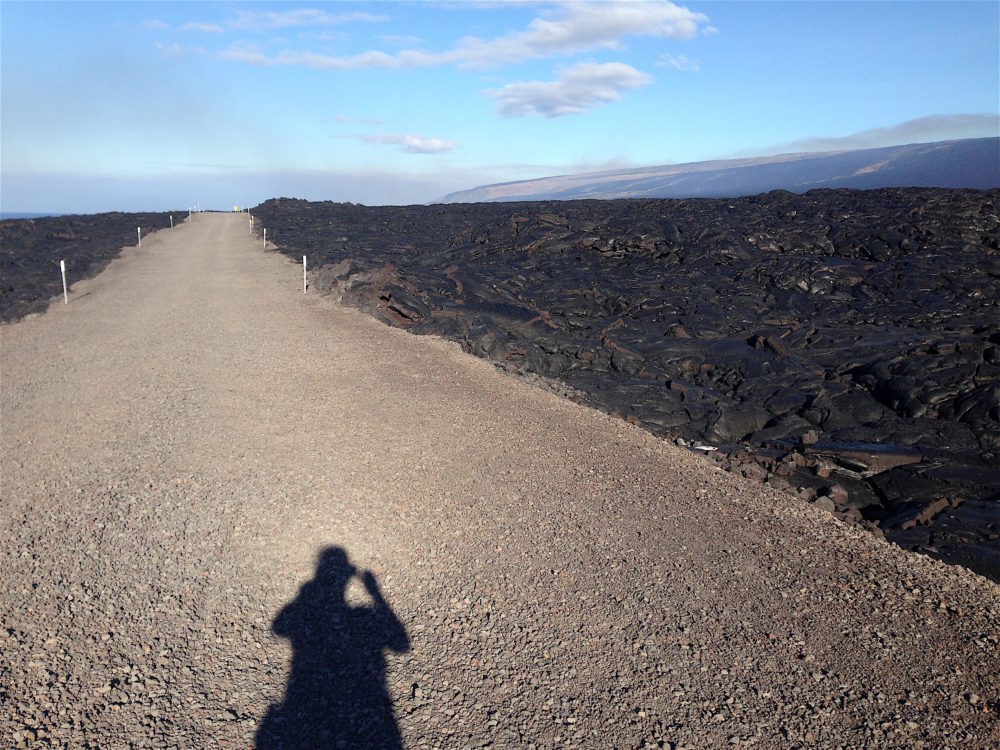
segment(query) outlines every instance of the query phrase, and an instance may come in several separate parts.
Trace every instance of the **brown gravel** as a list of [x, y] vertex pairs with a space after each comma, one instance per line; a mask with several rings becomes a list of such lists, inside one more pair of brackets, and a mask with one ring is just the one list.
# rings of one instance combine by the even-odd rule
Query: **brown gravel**
[[[442, 340], [409, 336], [301, 289], [301, 268], [251, 242], [245, 215], [199, 215], [178, 228], [151, 235], [42, 316], [0, 328], [3, 450], [0, 516], [0, 741], [3, 747], [251, 747], [269, 705], [283, 700], [292, 657], [291, 642], [270, 632], [273, 619], [313, 574], [319, 551], [341, 546], [359, 571], [370, 570], [409, 639], [409, 651], [385, 653], [385, 680], [404, 747], [815, 747], [986, 748], [1000, 746], [1000, 587], [965, 570], [901, 551], [802, 503], [740, 478], [631, 426], [506, 377]], [[317, 690], [348, 702], [352, 686], [313, 674]], [[371, 603], [358, 575], [346, 593], [357, 607]], [[312, 746], [334, 747], [339, 726], [328, 736]]]

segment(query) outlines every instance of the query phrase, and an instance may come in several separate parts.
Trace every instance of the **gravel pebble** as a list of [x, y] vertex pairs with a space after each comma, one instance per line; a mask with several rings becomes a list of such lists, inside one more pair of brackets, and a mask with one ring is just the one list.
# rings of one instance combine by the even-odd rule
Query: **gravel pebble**
[[[0, 618], [5, 636], [0, 655], [0, 738], [7, 747], [252, 747], [265, 718], [290, 695], [289, 676], [311, 666], [322, 701], [352, 701], [340, 662], [310, 666], [299, 635], [283, 636], [280, 613], [321, 584], [316, 564], [324, 550], [342, 549], [352, 569], [339, 597], [306, 616], [325, 636], [372, 642], [394, 621], [406, 637], [360, 666], [392, 704], [387, 723], [347, 714], [338, 725], [306, 712], [301, 718], [320, 746], [352, 746], [342, 737], [395, 737], [412, 748], [503, 747], [994, 747], [1000, 744], [1000, 587], [976, 574], [902, 551], [787, 495], [733, 474], [641, 430], [504, 376], [445, 341], [410, 336], [301, 290], [297, 267], [249, 239], [244, 215], [200, 215], [125, 252], [102, 275], [77, 285], [70, 304], [1, 329], [3, 352]], [[377, 614], [384, 619], [360, 632], [344, 623]]]

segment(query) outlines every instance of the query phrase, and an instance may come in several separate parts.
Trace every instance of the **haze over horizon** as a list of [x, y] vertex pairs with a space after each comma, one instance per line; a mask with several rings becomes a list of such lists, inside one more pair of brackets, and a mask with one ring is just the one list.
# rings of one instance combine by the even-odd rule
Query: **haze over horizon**
[[809, 3], [650, 2], [531, 3], [3, 3], [0, 7], [0, 210], [11, 212], [83, 212], [246, 206], [279, 196], [378, 204], [423, 203], [479, 185], [618, 168], [806, 151], [826, 151], [1000, 135], [1000, 4], [995, 2]]

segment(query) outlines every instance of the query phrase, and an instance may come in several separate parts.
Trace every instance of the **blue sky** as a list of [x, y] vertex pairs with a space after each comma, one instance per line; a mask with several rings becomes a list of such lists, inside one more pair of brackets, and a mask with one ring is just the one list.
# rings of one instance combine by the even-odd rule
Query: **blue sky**
[[0, 159], [0, 210], [17, 211], [159, 210], [256, 204], [269, 197], [286, 196], [377, 204], [423, 202], [475, 185], [586, 171], [807, 150], [827, 150], [1000, 134], [1000, 2], [661, 2], [93, 3], [4, 2], [0, 6]]

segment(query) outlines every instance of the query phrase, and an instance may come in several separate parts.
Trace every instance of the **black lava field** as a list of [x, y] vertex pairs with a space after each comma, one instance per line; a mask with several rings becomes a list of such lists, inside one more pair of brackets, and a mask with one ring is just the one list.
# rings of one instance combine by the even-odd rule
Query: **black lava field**
[[[62, 284], [59, 266], [61, 260], [66, 261], [68, 283], [97, 275], [113, 259], [119, 255], [122, 247], [137, 244], [137, 228], [141, 227], [144, 237], [156, 230], [170, 227], [170, 213], [128, 213], [114, 212], [89, 215], [72, 215], [31, 219], [13, 219], [0, 221], [0, 321], [9, 322], [33, 313], [44, 312], [52, 298], [62, 295]], [[173, 219], [178, 222], [186, 216], [186, 212], [176, 212]]]
[[[297, 262], [307, 254], [313, 287], [395, 326], [451, 339], [506, 371], [632, 422], [738, 472], [770, 483], [906, 547], [968, 567], [1000, 582], [1000, 192], [930, 189], [778, 191], [739, 199], [579, 201], [380, 207], [274, 198], [253, 210], [256, 226]], [[169, 214], [112, 214], [0, 221], [0, 320], [9, 322], [42, 309], [61, 292], [57, 261], [66, 259], [70, 281], [96, 274], [142, 231], [169, 228]]]
[[726, 467], [792, 492], [901, 545], [1000, 578], [1000, 190], [883, 189], [776, 192], [736, 199], [578, 201], [381, 207], [275, 198], [254, 209], [255, 225], [296, 261], [306, 254], [317, 290], [413, 333], [441, 335], [511, 371], [699, 451]]

